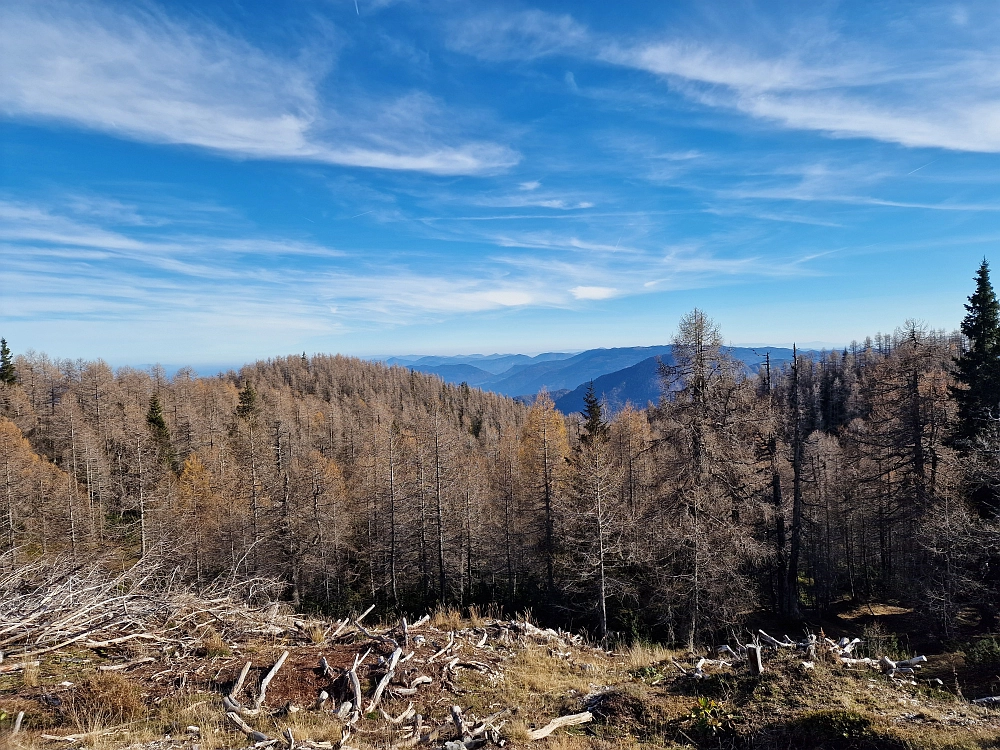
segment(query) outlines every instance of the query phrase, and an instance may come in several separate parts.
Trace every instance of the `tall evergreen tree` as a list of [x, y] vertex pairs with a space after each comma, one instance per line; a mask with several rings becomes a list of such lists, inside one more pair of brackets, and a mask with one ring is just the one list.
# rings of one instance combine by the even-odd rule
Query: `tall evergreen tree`
[[584, 396], [585, 409], [580, 413], [586, 418], [583, 426], [587, 434], [581, 437], [581, 441], [586, 444], [606, 435], [607, 427], [603, 419], [603, 412], [601, 404], [596, 394], [593, 382], [591, 380]]
[[239, 395], [239, 402], [237, 408], [237, 415], [251, 423], [258, 412], [257, 395], [249, 380], [247, 380], [243, 389]]
[[176, 471], [177, 467], [176, 455], [171, 443], [170, 434], [164, 416], [161, 403], [155, 392], [150, 399], [146, 420], [153, 438], [159, 449], [160, 458], [163, 463]]
[[11, 352], [5, 339], [0, 338], [0, 383], [13, 384], [17, 381], [17, 375]]
[[970, 347], [956, 359], [955, 377], [960, 385], [950, 390], [959, 407], [959, 437], [964, 441], [971, 441], [985, 429], [991, 418], [1000, 418], [1000, 306], [990, 281], [988, 260], [983, 259], [976, 277], [976, 289], [965, 306], [967, 313], [961, 324], [961, 331], [968, 341]]

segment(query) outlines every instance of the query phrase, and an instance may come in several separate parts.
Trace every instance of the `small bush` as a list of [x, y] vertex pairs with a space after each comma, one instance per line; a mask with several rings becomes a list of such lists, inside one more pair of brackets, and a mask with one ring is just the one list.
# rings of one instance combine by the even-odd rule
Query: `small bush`
[[984, 637], [973, 644], [965, 650], [965, 656], [967, 664], [986, 665], [1000, 665], [1000, 640], [996, 637]]
[[111, 672], [99, 672], [84, 679], [78, 686], [73, 697], [72, 707], [78, 723], [82, 728], [88, 728], [96, 725], [119, 724], [134, 720], [144, 715], [146, 710], [138, 689], [124, 676]]
[[728, 711], [718, 702], [709, 698], [701, 697], [688, 713], [688, 720], [691, 730], [702, 737], [715, 737], [732, 732], [734, 725], [734, 715]]

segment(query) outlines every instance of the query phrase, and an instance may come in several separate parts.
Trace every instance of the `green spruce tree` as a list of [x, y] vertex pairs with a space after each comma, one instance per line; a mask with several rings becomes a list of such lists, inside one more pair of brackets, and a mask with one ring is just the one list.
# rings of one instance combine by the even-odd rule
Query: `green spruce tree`
[[178, 469], [176, 455], [171, 442], [169, 430], [166, 423], [160, 401], [157, 394], [153, 394], [150, 399], [146, 420], [154, 441], [158, 445], [160, 460], [175, 471]]
[[988, 263], [984, 258], [976, 277], [976, 289], [965, 306], [967, 313], [961, 324], [961, 331], [968, 341], [969, 347], [956, 360], [955, 377], [959, 385], [952, 387], [951, 392], [957, 403], [959, 415], [958, 438], [967, 445], [985, 430], [991, 419], [1000, 419], [1000, 306], [990, 280]]
[[4, 338], [0, 338], [0, 383], [11, 385], [17, 382], [17, 375], [11, 352]]
[[239, 402], [236, 411], [238, 416], [250, 423], [253, 422], [258, 410], [257, 403], [257, 395], [249, 380], [246, 380], [244, 389], [239, 393]]
[[591, 381], [584, 396], [585, 409], [581, 413], [585, 420], [583, 427], [586, 431], [585, 435], [581, 436], [581, 441], [587, 445], [596, 439], [604, 437], [607, 431], [607, 426], [603, 419], [603, 411], [601, 403], [596, 394], [593, 381]]

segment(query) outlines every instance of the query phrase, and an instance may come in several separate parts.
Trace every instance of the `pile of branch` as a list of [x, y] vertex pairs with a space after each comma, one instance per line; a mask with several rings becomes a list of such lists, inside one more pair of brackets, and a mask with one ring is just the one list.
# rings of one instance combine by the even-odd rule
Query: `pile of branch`
[[[511, 647], [530, 643], [563, 649], [582, 644], [582, 638], [557, 631], [540, 629], [527, 622], [488, 621], [479, 627], [445, 632], [429, 625], [429, 615], [409, 624], [404, 618], [399, 625], [377, 633], [360, 624], [370, 609], [357, 618], [340, 621], [326, 643], [349, 638], [359, 650], [349, 666], [335, 667], [323, 656], [316, 668], [328, 681], [309, 707], [287, 704], [268, 713], [265, 707], [267, 686], [286, 661], [289, 651], [285, 651], [263, 678], [252, 704], [242, 704], [241, 692], [252, 664], [247, 661], [222, 705], [230, 724], [258, 746], [333, 748], [333, 743], [297, 742], [287, 728], [278, 738], [253, 728], [248, 721], [266, 712], [272, 719], [300, 710], [331, 713], [342, 720], [343, 734], [337, 747], [348, 749], [351, 738], [391, 729], [393, 748], [410, 748], [422, 745], [442, 747], [446, 750], [472, 750], [490, 745], [502, 747], [506, 744], [502, 731], [509, 709], [480, 718], [453, 703], [449, 716], [436, 719], [416, 712], [413, 699], [420, 693], [427, 703], [441, 702], [440, 693], [461, 694], [453, 680], [460, 670], [473, 670], [493, 681], [503, 681], [502, 662], [513, 654]], [[543, 739], [560, 728], [592, 721], [592, 714], [586, 712], [554, 718], [543, 727], [529, 731], [529, 740]], [[383, 706], [387, 700], [408, 704], [398, 715], [389, 714]], [[375, 685], [367, 696], [362, 684]]]
[[785, 635], [780, 640], [759, 629], [753, 643], [742, 646], [737, 646], [738, 652], [727, 645], [718, 649], [720, 654], [727, 653], [740, 660], [749, 658], [748, 655], [759, 654], [762, 648], [774, 650], [790, 649], [803, 653], [806, 658], [802, 663], [803, 668], [812, 669], [818, 657], [825, 654], [840, 664], [846, 666], [864, 666], [879, 669], [888, 677], [897, 681], [908, 681], [912, 684], [917, 684], [910, 677], [916, 673], [927, 660], [926, 656], [918, 655], [906, 660], [894, 661], [884, 656], [879, 659], [857, 656], [853, 651], [863, 642], [861, 638], [853, 638], [843, 637], [836, 641], [827, 637], [810, 634], [797, 642]]
[[[301, 632], [304, 626], [286, 615], [271, 600], [281, 586], [262, 578], [233, 584], [219, 583], [197, 597], [176, 582], [175, 577], [156, 560], [148, 557], [121, 573], [111, 573], [107, 564], [93, 563], [78, 565], [67, 559], [29, 563], [0, 573], [0, 662], [5, 656], [23, 661], [70, 646], [104, 648], [136, 641], [194, 647], [200, 638], [199, 630], [210, 624], [230, 638]], [[253, 599], [266, 601], [265, 606], [251, 606]]]
[[[261, 636], [280, 639], [286, 646], [323, 644], [342, 659], [346, 650], [357, 650], [352, 662], [334, 665], [324, 657], [314, 669], [311, 685], [320, 673], [324, 686], [307, 705], [297, 706], [281, 698], [269, 706], [269, 688], [282, 669], [284, 683], [297, 678], [287, 670], [304, 668], [286, 649], [260, 679], [247, 680], [253, 665], [247, 660], [220, 703], [228, 724], [259, 747], [332, 748], [332, 744], [295, 738], [288, 727], [273, 737], [275, 721], [300, 710], [333, 714], [342, 722], [343, 738], [337, 747], [349, 749], [351, 738], [390, 730], [395, 748], [430, 746], [458, 750], [505, 745], [502, 730], [509, 710], [478, 718], [455, 702], [463, 692], [454, 682], [461, 671], [475, 671], [494, 684], [504, 681], [503, 662], [527, 645], [546, 648], [553, 657], [571, 659], [584, 642], [580, 636], [517, 621], [483, 620], [475, 626], [446, 632], [430, 625], [430, 616], [375, 631], [362, 622], [373, 609], [337, 621], [299, 619], [274, 600], [281, 588], [267, 580], [218, 585], [196, 596], [169, 571], [148, 558], [128, 569], [114, 573], [107, 564], [78, 565], [68, 560], [31, 563], [0, 573], [0, 672], [12, 672], [39, 665], [39, 657], [69, 647], [124, 653], [123, 661], [98, 666], [101, 671], [125, 671], [164, 660], [169, 669], [152, 675], [154, 681], [166, 673], [183, 691], [187, 675], [201, 670], [179, 670], [183, 661], [197, 660], [203, 633], [210, 627], [232, 648]], [[589, 712], [558, 717], [530, 733], [530, 739], [542, 739], [560, 728], [592, 720]], [[450, 715], [433, 718], [417, 713], [417, 705], [451, 704]], [[155, 647], [136, 653], [137, 642]]]

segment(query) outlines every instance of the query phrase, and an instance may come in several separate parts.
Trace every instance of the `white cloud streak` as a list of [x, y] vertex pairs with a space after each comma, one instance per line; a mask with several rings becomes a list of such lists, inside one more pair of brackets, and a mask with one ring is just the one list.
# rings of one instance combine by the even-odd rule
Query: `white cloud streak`
[[[867, 39], [846, 39], [826, 29], [827, 18], [806, 33], [796, 30], [794, 17], [777, 21], [781, 42], [764, 50], [766, 34], [746, 30], [739, 39], [725, 39], [717, 32], [699, 28], [629, 38], [595, 32], [566, 15], [528, 11], [508, 14], [485, 13], [462, 22], [452, 33], [454, 47], [488, 61], [530, 60], [559, 54], [647, 72], [665, 80], [677, 92], [708, 107], [739, 112], [786, 128], [820, 132], [831, 137], [872, 139], [913, 147], [928, 147], [971, 152], [1000, 152], [1000, 53], [992, 43], [987, 47], [938, 42], [932, 30], [919, 24], [939, 23], [932, 14], [913, 21], [912, 39], [892, 39], [886, 30], [870, 30]], [[747, 44], [747, 39], [759, 39], [760, 49]]]
[[308, 242], [275, 238], [163, 234], [141, 215], [125, 230], [112, 230], [72, 215], [72, 198], [63, 207], [0, 201], [0, 284], [7, 292], [0, 304], [2, 315], [25, 320], [58, 319], [120, 320], [123, 316], [134, 321], [169, 319], [235, 320], [252, 314], [266, 320], [300, 320], [295, 329], [362, 330], [389, 327], [457, 315], [527, 307], [574, 307], [595, 301], [665, 290], [733, 283], [752, 278], [807, 273], [801, 267], [751, 258], [716, 258], [706, 248], [633, 248], [549, 234], [508, 237], [495, 242], [510, 249], [531, 248], [532, 252], [470, 258], [463, 261], [433, 257], [419, 265], [383, 264], [380, 259]]
[[519, 161], [519, 155], [501, 143], [463, 140], [445, 126], [431, 127], [426, 118], [428, 106], [414, 106], [412, 96], [393, 102], [366, 101], [367, 116], [348, 117], [343, 106], [330, 106], [317, 92], [325, 71], [296, 61], [279, 59], [217, 29], [183, 25], [159, 13], [81, 3], [38, 2], [0, 5], [0, 36], [4, 73], [0, 80], [0, 111], [10, 118], [59, 121], [143, 142], [190, 145], [245, 158], [302, 160], [348, 166], [445, 174], [480, 174], [504, 170]]

